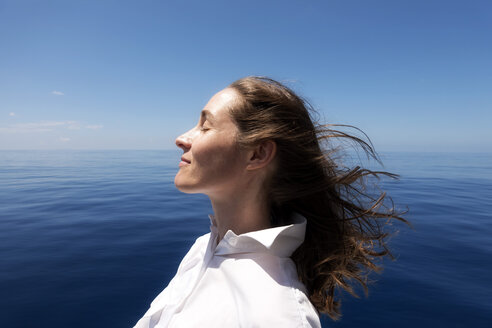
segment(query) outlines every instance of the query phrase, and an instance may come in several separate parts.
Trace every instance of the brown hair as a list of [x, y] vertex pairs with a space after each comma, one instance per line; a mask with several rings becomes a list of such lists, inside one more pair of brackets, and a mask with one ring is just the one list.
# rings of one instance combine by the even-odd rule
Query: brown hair
[[390, 200], [383, 191], [374, 197], [366, 188], [368, 178], [383, 176], [397, 177], [387, 172], [373, 171], [359, 167], [348, 168], [341, 165], [336, 157], [340, 150], [334, 144], [334, 140], [347, 140], [361, 147], [368, 156], [378, 159], [370, 141], [335, 129], [336, 125], [318, 125], [312, 116], [315, 112], [308, 102], [299, 97], [290, 89], [277, 81], [264, 77], [246, 77], [234, 82], [229, 86], [238, 92], [241, 99], [230, 111], [239, 129], [238, 142], [240, 146], [247, 147], [266, 140], [274, 140], [277, 145], [276, 164], [277, 168], [268, 185], [273, 226], [289, 224], [288, 219], [294, 211], [306, 217], [307, 221], [305, 241], [293, 254], [292, 258], [296, 265], [299, 278], [306, 286], [309, 298], [318, 311], [328, 314], [331, 318], [336, 319], [340, 316], [339, 290], [344, 290], [355, 296], [354, 283], [359, 283], [367, 294], [367, 276], [372, 271], [379, 271], [380, 267], [375, 262], [376, 258], [391, 254], [386, 244], [387, 233], [383, 228], [392, 218], [407, 222], [390, 206], [386, 206], [385, 199]]

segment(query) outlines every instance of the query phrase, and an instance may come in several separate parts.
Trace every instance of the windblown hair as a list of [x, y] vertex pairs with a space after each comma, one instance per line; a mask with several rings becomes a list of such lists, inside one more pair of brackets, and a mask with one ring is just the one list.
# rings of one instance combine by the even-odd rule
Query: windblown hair
[[[272, 226], [288, 225], [292, 212], [298, 212], [307, 218], [305, 241], [292, 255], [301, 282], [305, 284], [310, 300], [319, 312], [326, 313], [333, 319], [340, 318], [340, 292], [344, 290], [357, 297], [354, 287], [358, 283], [367, 294], [368, 273], [381, 270], [376, 260], [386, 255], [391, 256], [387, 244], [388, 232], [383, 228], [394, 219], [406, 222], [394, 209], [391, 199], [378, 189], [376, 196], [365, 188], [369, 179], [381, 176], [398, 177], [391, 173], [366, 169], [358, 166], [350, 168], [344, 166], [339, 161], [340, 141], [348, 141], [362, 148], [369, 157], [379, 160], [369, 139], [355, 136], [333, 128], [351, 126], [339, 125], [318, 125], [313, 117], [315, 112], [311, 105], [281, 83], [265, 77], [246, 77], [234, 82], [229, 86], [238, 92], [241, 100], [229, 111], [239, 130], [238, 142], [241, 147], [249, 147], [266, 140], [272, 140], [277, 144], [276, 169], [267, 186], [272, 215]], [[386, 206], [388, 199], [391, 206]]]

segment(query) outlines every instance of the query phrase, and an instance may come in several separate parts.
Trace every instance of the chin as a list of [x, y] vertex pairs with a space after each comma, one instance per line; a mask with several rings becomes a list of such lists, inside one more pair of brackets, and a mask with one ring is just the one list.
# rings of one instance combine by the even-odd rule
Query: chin
[[196, 191], [193, 184], [188, 183], [182, 179], [177, 175], [175, 176], [174, 183], [175, 187], [180, 191], [184, 193], [198, 193], [198, 191]]

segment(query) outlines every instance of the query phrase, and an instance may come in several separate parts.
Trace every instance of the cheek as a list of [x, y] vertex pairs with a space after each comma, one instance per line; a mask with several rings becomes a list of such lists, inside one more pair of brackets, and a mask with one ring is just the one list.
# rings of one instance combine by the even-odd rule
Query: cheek
[[236, 171], [240, 164], [240, 153], [237, 148], [235, 143], [231, 139], [231, 137], [224, 137], [220, 138], [217, 138], [209, 143], [196, 145], [197, 146], [193, 155], [197, 165], [204, 169], [209, 173], [225, 175], [231, 171]]

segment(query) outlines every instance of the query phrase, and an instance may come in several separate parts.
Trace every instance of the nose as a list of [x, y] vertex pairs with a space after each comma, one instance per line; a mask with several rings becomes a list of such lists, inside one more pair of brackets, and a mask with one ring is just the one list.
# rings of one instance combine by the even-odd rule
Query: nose
[[176, 140], [175, 142], [177, 147], [181, 148], [184, 151], [186, 151], [191, 148], [192, 140], [190, 133], [190, 131], [189, 131], [185, 133], [176, 138]]

